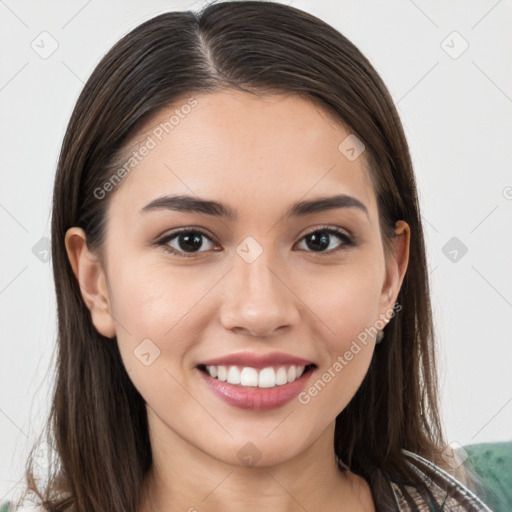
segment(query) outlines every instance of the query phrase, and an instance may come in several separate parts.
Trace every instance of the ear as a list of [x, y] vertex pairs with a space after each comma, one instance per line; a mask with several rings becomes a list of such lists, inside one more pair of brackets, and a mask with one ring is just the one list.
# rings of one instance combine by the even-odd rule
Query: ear
[[85, 232], [81, 228], [73, 227], [67, 230], [65, 237], [65, 243], [68, 257], [75, 276], [79, 284], [81, 293], [85, 303], [91, 313], [92, 321], [97, 331], [105, 337], [112, 338], [115, 336], [115, 322], [111, 312], [111, 306], [106, 283], [105, 273], [102, 264], [98, 257], [87, 248]]
[[392, 311], [400, 290], [407, 269], [409, 258], [410, 232], [409, 226], [405, 221], [401, 220], [395, 223], [395, 236], [392, 242], [392, 253], [386, 261], [386, 275], [381, 294], [380, 304], [379, 308], [380, 318], [384, 318], [388, 321], [390, 318], [390, 311]]

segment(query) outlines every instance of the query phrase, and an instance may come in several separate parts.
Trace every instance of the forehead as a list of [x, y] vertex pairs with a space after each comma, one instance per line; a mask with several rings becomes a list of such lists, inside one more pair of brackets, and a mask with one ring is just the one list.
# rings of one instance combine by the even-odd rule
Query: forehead
[[150, 119], [128, 146], [123, 161], [127, 163], [122, 181], [112, 198], [110, 208], [142, 207], [156, 197], [170, 193], [180, 193], [218, 199], [234, 205], [239, 211], [244, 205], [248, 210], [265, 202], [265, 206], [294, 202], [301, 198], [342, 193], [352, 195], [365, 204], [370, 211], [376, 208], [372, 185], [366, 166], [365, 153], [354, 160], [348, 159], [340, 149], [347, 137], [353, 137], [349, 129], [318, 104], [296, 95], [280, 93], [262, 96], [229, 90], [220, 92], [183, 97], [172, 106], [160, 111]]

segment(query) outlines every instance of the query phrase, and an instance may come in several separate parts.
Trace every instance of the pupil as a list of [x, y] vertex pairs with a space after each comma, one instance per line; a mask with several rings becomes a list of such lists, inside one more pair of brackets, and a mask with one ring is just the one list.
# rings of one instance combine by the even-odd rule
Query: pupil
[[316, 247], [316, 248], [325, 249], [329, 246], [329, 234], [325, 234], [319, 235], [315, 233], [309, 236], [309, 238], [312, 243], [308, 243], [308, 244], [312, 249]]
[[[183, 234], [179, 236], [180, 244], [179, 242], [180, 248], [185, 250], [189, 249], [193, 250], [201, 248], [201, 235], [196, 234], [190, 235], [192, 234]], [[184, 243], [181, 242], [184, 241]]]

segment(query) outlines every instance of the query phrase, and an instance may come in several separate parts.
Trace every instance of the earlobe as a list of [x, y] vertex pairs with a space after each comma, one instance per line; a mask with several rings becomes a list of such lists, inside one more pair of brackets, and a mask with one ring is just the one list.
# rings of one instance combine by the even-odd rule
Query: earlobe
[[77, 227], [72, 227], [66, 232], [65, 239], [65, 244], [68, 257], [74, 274], [78, 282], [84, 302], [91, 313], [91, 319], [97, 331], [104, 336], [110, 338], [115, 337], [115, 322], [111, 312], [111, 306], [106, 281], [105, 271], [99, 258], [87, 248], [86, 237], [84, 230]]

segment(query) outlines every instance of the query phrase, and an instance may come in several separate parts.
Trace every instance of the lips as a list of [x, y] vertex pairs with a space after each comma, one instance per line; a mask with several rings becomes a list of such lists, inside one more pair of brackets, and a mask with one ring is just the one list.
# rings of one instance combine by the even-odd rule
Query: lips
[[307, 366], [307, 365], [315, 364], [311, 361], [284, 353], [275, 353], [261, 354], [242, 352], [208, 360], [201, 363], [204, 366], [234, 366], [245, 367], [245, 366], [257, 369], [261, 369], [267, 367], [276, 367], [286, 365]]
[[316, 365], [308, 360], [282, 353], [258, 354], [245, 352], [208, 360], [196, 366], [202, 379], [213, 393], [231, 405], [244, 409], [269, 409], [281, 406], [288, 402], [298, 395], [305, 385]]

